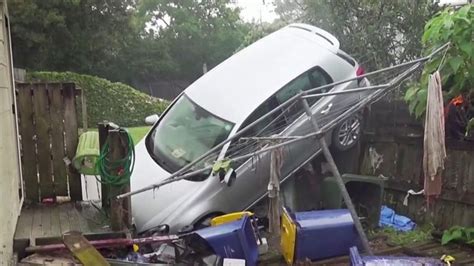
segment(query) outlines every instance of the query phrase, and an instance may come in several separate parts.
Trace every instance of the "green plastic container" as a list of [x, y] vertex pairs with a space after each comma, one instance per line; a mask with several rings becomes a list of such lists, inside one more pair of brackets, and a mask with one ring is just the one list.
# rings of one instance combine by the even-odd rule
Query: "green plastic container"
[[94, 131], [89, 131], [81, 134], [77, 148], [75, 157], [73, 159], [73, 166], [77, 169], [79, 173], [89, 175], [97, 175], [99, 174], [96, 168], [96, 163], [99, 157], [100, 153], [99, 137], [98, 132]]
[[[345, 184], [349, 194], [354, 204], [359, 217], [364, 217], [364, 220], [368, 226], [373, 228], [378, 226], [383, 198], [385, 178], [373, 176], [366, 176], [350, 174], [343, 174], [342, 178]], [[321, 184], [321, 189], [322, 209], [337, 209], [344, 208], [342, 195], [337, 185], [335, 177], [326, 177]]]

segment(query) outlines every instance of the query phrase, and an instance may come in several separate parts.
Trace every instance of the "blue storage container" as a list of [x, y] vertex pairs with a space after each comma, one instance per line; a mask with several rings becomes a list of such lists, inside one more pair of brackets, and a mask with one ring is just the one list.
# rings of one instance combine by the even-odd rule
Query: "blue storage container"
[[388, 266], [404, 265], [409, 266], [416, 266], [420, 265], [429, 266], [444, 266], [444, 263], [438, 259], [421, 257], [411, 257], [403, 256], [405, 257], [385, 256], [361, 256], [358, 251], [357, 247], [351, 247], [350, 252], [351, 266], [379, 265]]
[[223, 224], [198, 230], [195, 232], [198, 234], [208, 242], [216, 254], [224, 258], [246, 259], [246, 265], [256, 265], [258, 258], [258, 249], [257, 242], [253, 227], [250, 219], [247, 215], [241, 219], [236, 221]]
[[[290, 263], [298, 261], [322, 259], [337, 256], [348, 255], [350, 247], [355, 246], [359, 246], [361, 242], [353, 222], [351, 215], [347, 209], [338, 209], [334, 210], [324, 210], [305, 212], [298, 212], [293, 214], [289, 214], [291, 218], [296, 226], [296, 234], [295, 239], [294, 256], [285, 256], [291, 258], [286, 262]], [[285, 210], [284, 213], [290, 213]]]

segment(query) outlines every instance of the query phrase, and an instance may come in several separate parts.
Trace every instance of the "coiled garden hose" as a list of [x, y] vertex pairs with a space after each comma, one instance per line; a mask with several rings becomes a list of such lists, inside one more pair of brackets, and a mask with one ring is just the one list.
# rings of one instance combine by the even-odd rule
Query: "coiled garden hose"
[[[126, 149], [125, 156], [120, 159], [111, 161], [109, 159], [109, 155], [111, 151], [110, 142], [110, 134], [107, 138], [100, 152], [100, 154], [96, 164], [96, 167], [100, 176], [100, 180], [96, 175], [96, 179], [101, 183], [106, 185], [117, 186], [122, 186], [129, 183], [131, 175], [133, 171], [135, 162], [135, 153], [133, 140], [127, 130], [119, 128], [120, 133], [124, 132], [126, 134], [120, 134], [121, 142], [127, 144], [125, 148]], [[127, 137], [124, 140], [124, 135]]]

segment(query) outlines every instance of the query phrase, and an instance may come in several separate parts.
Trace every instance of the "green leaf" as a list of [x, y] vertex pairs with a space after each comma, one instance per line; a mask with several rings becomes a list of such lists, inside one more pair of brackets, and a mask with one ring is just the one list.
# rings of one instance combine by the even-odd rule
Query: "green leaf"
[[409, 106], [408, 107], [411, 114], [413, 114], [415, 111], [415, 109], [418, 103], [417, 99], [415, 98], [416, 99], [411, 99], [409, 103]]
[[451, 58], [450, 58], [448, 62], [454, 72], [455, 73], [456, 73], [463, 62], [463, 58], [460, 56], [456, 56]]
[[453, 227], [448, 230], [444, 231], [441, 242], [443, 246], [450, 242], [455, 240], [459, 240], [462, 239], [463, 233], [463, 232], [461, 227]]
[[412, 99], [416, 94], [419, 88], [414, 86], [407, 89], [407, 90], [404, 97], [405, 101], [409, 101], [412, 100]]
[[459, 46], [460, 50], [467, 54], [469, 57], [473, 57], [474, 55], [474, 48], [473, 43], [469, 42], [462, 42], [464, 43], [460, 43]]
[[231, 162], [232, 161], [228, 159], [224, 159], [216, 162], [215, 163], [212, 168], [212, 172], [215, 173], [219, 172], [221, 169], [225, 171], [228, 171], [230, 168]]
[[427, 95], [427, 90], [426, 88], [422, 88], [418, 91], [417, 95], [417, 99], [418, 103], [415, 109], [415, 116], [418, 118], [422, 116], [426, 109]]

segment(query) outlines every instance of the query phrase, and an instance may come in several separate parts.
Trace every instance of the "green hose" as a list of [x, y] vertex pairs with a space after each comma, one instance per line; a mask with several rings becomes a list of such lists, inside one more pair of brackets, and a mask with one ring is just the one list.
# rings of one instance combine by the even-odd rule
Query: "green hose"
[[[101, 178], [99, 179], [96, 175], [96, 179], [101, 183], [106, 185], [117, 186], [122, 186], [129, 183], [131, 175], [133, 171], [135, 162], [135, 153], [133, 140], [127, 130], [120, 128], [120, 132], [124, 132], [127, 137], [125, 143], [127, 143], [126, 151], [126, 155], [122, 158], [117, 160], [111, 161], [107, 158], [110, 152], [109, 137], [108, 137], [103, 146], [96, 164], [96, 167]], [[120, 134], [120, 136], [122, 139], [124, 134]]]

